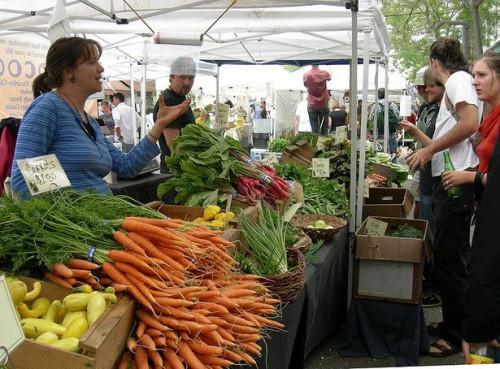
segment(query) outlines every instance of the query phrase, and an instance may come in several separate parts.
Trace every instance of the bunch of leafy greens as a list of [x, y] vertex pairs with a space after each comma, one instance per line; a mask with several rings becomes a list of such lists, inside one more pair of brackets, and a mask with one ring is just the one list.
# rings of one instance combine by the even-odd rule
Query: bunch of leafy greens
[[296, 181], [300, 183], [304, 186], [310, 181], [311, 177], [311, 172], [307, 169], [302, 166], [292, 163], [285, 163], [281, 164], [277, 164], [274, 166], [276, 170], [277, 175], [288, 180], [292, 180]]
[[408, 238], [413, 238], [422, 239], [423, 237], [423, 233], [422, 231], [407, 224], [403, 224], [398, 226], [396, 230], [390, 232], [389, 236], [395, 237]]
[[40, 276], [41, 272], [47, 270], [56, 262], [60, 262], [75, 256], [83, 258], [87, 258], [89, 251], [94, 250], [94, 260], [101, 262], [107, 259], [106, 250], [120, 247], [110, 236], [125, 216], [163, 217], [160, 213], [134, 204], [134, 200], [121, 196], [112, 196], [86, 192], [77, 192], [73, 190], [63, 190], [52, 193], [40, 195], [24, 201], [4, 197], [0, 197], [0, 269], [13, 273], [20, 272], [27, 275]]
[[290, 143], [289, 140], [278, 138], [269, 142], [268, 147], [269, 151], [272, 152], [281, 152], [285, 151], [285, 150]]
[[215, 131], [202, 126], [191, 124], [182, 129], [182, 134], [174, 139], [171, 157], [166, 158], [166, 163], [173, 175], [158, 187], [157, 194], [160, 199], [173, 189], [177, 192], [174, 202], [185, 204], [189, 206], [202, 206], [216, 201], [219, 191], [234, 192], [232, 186], [237, 176], [235, 172], [241, 168], [241, 163], [230, 154], [232, 150], [244, 153], [238, 141], [228, 137], [223, 137]]
[[314, 133], [308, 132], [302, 132], [304, 133], [300, 133], [293, 138], [290, 144], [294, 144], [300, 141], [304, 140], [308, 142], [312, 147], [316, 147], [319, 135]]

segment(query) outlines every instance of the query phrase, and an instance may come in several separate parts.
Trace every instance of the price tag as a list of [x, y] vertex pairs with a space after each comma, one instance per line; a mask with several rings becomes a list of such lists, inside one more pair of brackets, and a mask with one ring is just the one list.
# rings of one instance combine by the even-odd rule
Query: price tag
[[384, 236], [386, 232], [388, 225], [388, 223], [381, 221], [371, 217], [367, 217], [367, 222], [365, 228], [365, 234], [373, 236]]
[[229, 116], [229, 109], [230, 111], [229, 105], [222, 103], [218, 103], [217, 106], [217, 122], [219, 126], [225, 126], [228, 124]]
[[32, 196], [62, 188], [71, 186], [71, 184], [59, 162], [55, 154], [46, 155], [28, 159], [18, 160], [17, 163]]
[[[16, 309], [12, 302], [8, 288], [7, 282], [4, 275], [0, 275], [0, 314], [2, 321], [2, 329], [0, 329], [0, 347], [5, 347], [10, 355], [16, 347], [24, 341], [24, 336], [21, 325], [16, 315]], [[6, 354], [4, 350], [0, 350], [0, 365], [6, 362]]]
[[335, 134], [335, 144], [339, 144], [347, 140], [347, 126], [343, 125], [345, 126], [342, 126], [336, 127]]
[[312, 161], [312, 167], [313, 177], [329, 177], [330, 175], [330, 159], [328, 158], [313, 158]]

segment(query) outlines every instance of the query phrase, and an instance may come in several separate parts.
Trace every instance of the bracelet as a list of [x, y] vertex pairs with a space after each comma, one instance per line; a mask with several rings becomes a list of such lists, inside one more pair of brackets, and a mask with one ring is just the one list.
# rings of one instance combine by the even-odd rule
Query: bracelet
[[474, 180], [474, 185], [476, 189], [478, 189], [482, 187], [482, 179], [485, 173], [478, 171], [477, 170]]
[[152, 138], [156, 140], [159, 140], [160, 137], [158, 137], [154, 136], [151, 132], [148, 132], [148, 135]]

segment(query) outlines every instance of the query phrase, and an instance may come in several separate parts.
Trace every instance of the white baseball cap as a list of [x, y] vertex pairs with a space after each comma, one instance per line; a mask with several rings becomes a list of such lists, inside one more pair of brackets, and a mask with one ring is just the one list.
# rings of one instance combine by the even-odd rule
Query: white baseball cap
[[417, 71], [414, 84], [416, 86], [423, 86], [425, 85], [424, 78], [424, 74], [427, 68], [428, 67], [423, 67]]

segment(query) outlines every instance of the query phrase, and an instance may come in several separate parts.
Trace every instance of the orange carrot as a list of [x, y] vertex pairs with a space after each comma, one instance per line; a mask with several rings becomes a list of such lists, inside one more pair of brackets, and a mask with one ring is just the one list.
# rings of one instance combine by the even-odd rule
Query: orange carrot
[[134, 296], [136, 300], [151, 311], [153, 311], [151, 304], [143, 294], [134, 286], [132, 284], [124, 274], [116, 268], [113, 264], [106, 262], [102, 263], [102, 267], [105, 273], [116, 282], [128, 286], [128, 292]]
[[153, 317], [145, 311], [138, 309], [140, 310], [136, 310], [136, 316], [147, 325], [150, 327], [154, 328], [163, 332], [168, 330], [168, 327], [161, 323], [154, 317]]
[[163, 360], [159, 352], [155, 350], [149, 350], [148, 353], [148, 355], [155, 368], [163, 368]]
[[206, 369], [206, 367], [198, 358], [192, 351], [187, 343], [183, 341], [181, 341], [179, 345], [179, 354], [187, 363], [190, 368], [191, 369]]
[[135, 335], [136, 333], [137, 338], [141, 339], [145, 332], [146, 328], [146, 323], [143, 321], [139, 321], [137, 325]]
[[130, 352], [134, 353], [137, 346], [137, 342], [135, 338], [133, 337], [129, 337], [127, 340], [127, 347]]
[[58, 276], [68, 278], [73, 277], [73, 273], [70, 268], [69, 268], [65, 265], [62, 263], [56, 263], [52, 265], [52, 272]]
[[238, 354], [230, 350], [226, 349], [224, 349], [224, 358], [226, 358], [231, 361], [235, 363], [239, 363], [239, 362], [243, 361], [243, 358]]
[[166, 345], [167, 345], [167, 341], [166, 337], [162, 336], [157, 336], [159, 337], [154, 337], [153, 340], [157, 348], [158, 347], [162, 347]]
[[145, 255], [145, 253], [143, 249], [132, 240], [124, 233], [120, 231], [117, 231], [113, 232], [113, 238], [119, 243], [126, 249], [132, 251], [133, 251], [139, 254]]
[[193, 352], [195, 352], [199, 354], [219, 356], [223, 354], [224, 350], [220, 347], [214, 346], [209, 345], [200, 340], [189, 340], [188, 343]]
[[180, 271], [184, 271], [184, 267], [168, 256], [159, 251], [155, 245], [150, 241], [146, 238], [137, 233], [133, 232], [129, 233], [129, 237], [138, 244], [141, 248], [145, 249], [146, 253], [161, 260], [162, 260], [173, 268]]
[[147, 352], [143, 347], [139, 346], [137, 346], [135, 353], [135, 362], [137, 369], [149, 369], [148, 360], [148, 356]]
[[149, 301], [153, 304], [157, 304], [155, 297], [152, 295], [150, 291], [142, 281], [132, 275], [128, 274], [126, 276], [134, 285], [137, 289], [141, 291], [141, 292], [147, 299]]
[[77, 279], [72, 277], [68, 277], [70, 278], [64, 278], [66, 281], [67, 282], [72, 286], [76, 284], [77, 283]]
[[148, 334], [144, 333], [140, 338], [139, 343], [140, 344], [144, 346], [148, 349], [151, 350], [155, 350], [156, 348], [156, 346], [153, 340]]
[[127, 291], [127, 286], [123, 284], [115, 283], [111, 283], [111, 287], [113, 287], [116, 293], [120, 292], [124, 292]]
[[172, 232], [156, 226], [148, 224], [135, 221], [128, 218], [125, 218], [121, 226], [126, 230], [130, 232], [137, 232], [150, 233], [158, 235], [168, 239], [180, 240], [180, 237]]
[[77, 278], [86, 279], [92, 278], [92, 274], [91, 271], [83, 269], [70, 268], [71, 272], [73, 273], [73, 277]]
[[62, 278], [52, 273], [45, 273], [44, 275], [47, 280], [62, 287], [70, 289], [72, 288], [72, 285]]
[[172, 368], [173, 369], [184, 369], [184, 366], [179, 356], [169, 347], [165, 347], [163, 353], [166, 362], [168, 362]]
[[155, 337], [160, 337], [158, 336], [164, 337], [164, 333], [156, 329], [152, 328], [147, 328], [145, 332], [146, 333], [150, 336], [154, 338]]
[[226, 367], [232, 366], [233, 362], [223, 358], [211, 355], [208, 355], [198, 354], [198, 357], [200, 361], [204, 364], [213, 366], [213, 365], [217, 366]]
[[156, 301], [157, 303], [166, 307], [190, 307], [194, 305], [195, 303], [191, 301], [179, 299], [178, 298], [160, 297], [156, 297]]
[[130, 264], [136, 266], [140, 266], [147, 269], [151, 268], [146, 264], [146, 263], [130, 254], [130, 253], [126, 251], [116, 250], [111, 250], [108, 252], [108, 256], [115, 262], [122, 262]]
[[121, 358], [120, 362], [118, 366], [118, 369], [128, 369], [131, 362], [131, 355], [129, 351], [124, 351]]
[[68, 265], [70, 268], [81, 269], [85, 269], [91, 271], [95, 270], [99, 268], [99, 265], [88, 261], [86, 260], [75, 258], [73, 258], [69, 260]]

